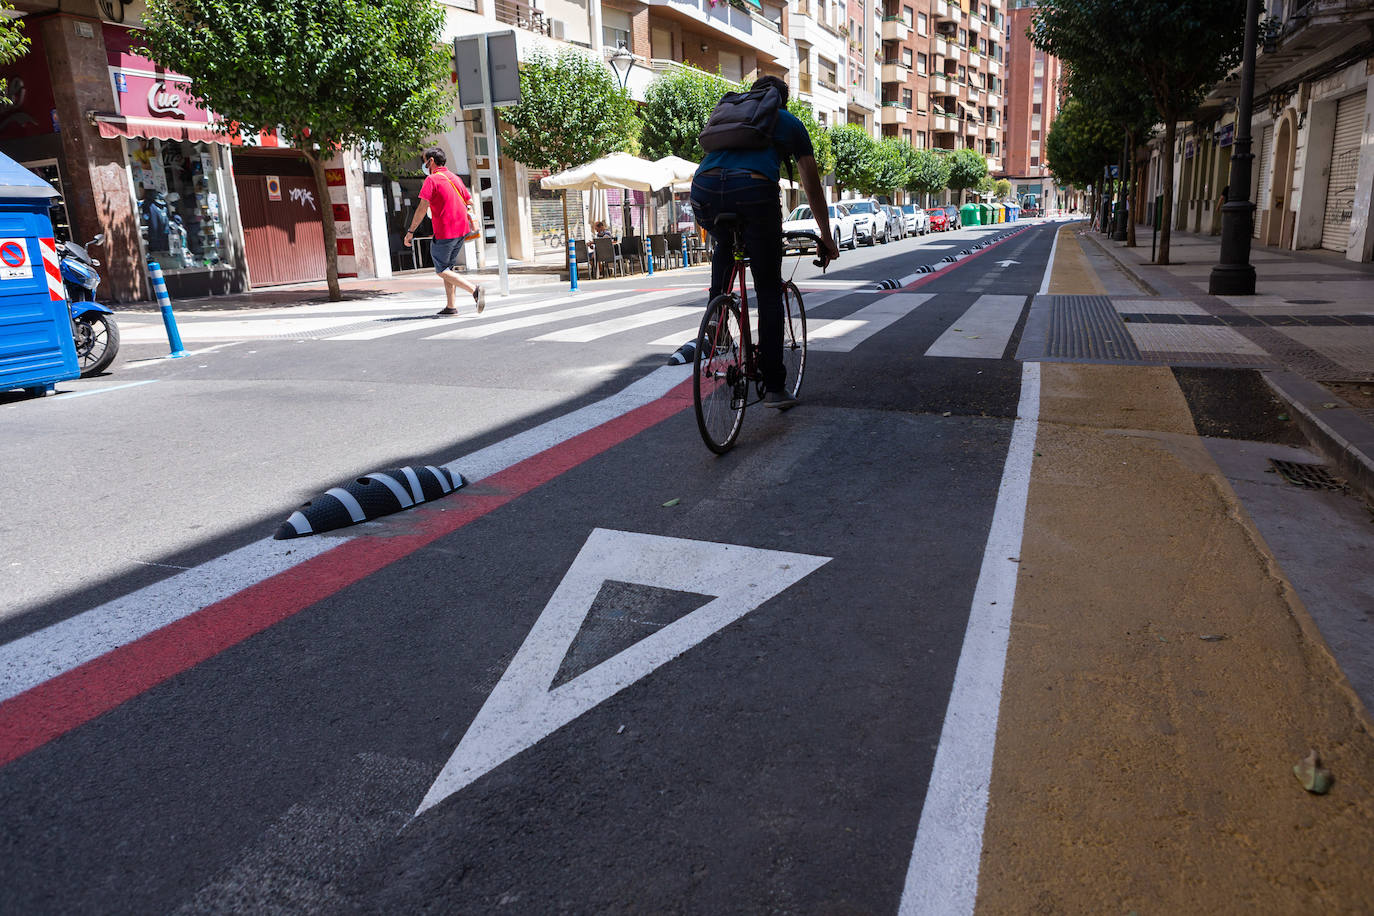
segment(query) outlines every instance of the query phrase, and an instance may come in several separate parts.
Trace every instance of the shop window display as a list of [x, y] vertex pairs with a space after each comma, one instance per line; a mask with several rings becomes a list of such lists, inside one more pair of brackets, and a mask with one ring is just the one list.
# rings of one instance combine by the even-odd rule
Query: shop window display
[[138, 205], [141, 230], [148, 256], [159, 263], [165, 273], [227, 266], [224, 206], [215, 149], [208, 143], [140, 139], [126, 141]]

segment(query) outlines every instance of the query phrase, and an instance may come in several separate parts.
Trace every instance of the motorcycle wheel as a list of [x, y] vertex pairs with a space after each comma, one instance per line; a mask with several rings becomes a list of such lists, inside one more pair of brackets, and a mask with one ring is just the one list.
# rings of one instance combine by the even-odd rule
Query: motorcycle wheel
[[73, 319], [74, 338], [81, 378], [89, 377], [103, 372], [113, 361], [119, 348], [120, 336], [117, 324], [112, 315], [97, 313]]

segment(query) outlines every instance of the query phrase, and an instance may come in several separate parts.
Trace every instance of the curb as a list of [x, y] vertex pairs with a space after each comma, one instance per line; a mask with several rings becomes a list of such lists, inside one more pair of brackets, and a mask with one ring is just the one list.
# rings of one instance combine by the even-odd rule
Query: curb
[[1266, 382], [1280, 400], [1287, 404], [1294, 418], [1310, 442], [1333, 464], [1355, 492], [1367, 502], [1374, 503], [1374, 425], [1365, 420], [1352, 406], [1316, 382], [1286, 370], [1268, 370], [1261, 373]]

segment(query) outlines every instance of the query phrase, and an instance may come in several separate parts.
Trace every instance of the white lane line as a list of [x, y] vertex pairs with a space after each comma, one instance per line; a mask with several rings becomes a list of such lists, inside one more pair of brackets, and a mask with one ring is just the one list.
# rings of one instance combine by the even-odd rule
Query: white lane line
[[[18, 639], [0, 647], [0, 703], [109, 652], [338, 546], [349, 538], [315, 537], [285, 541], [263, 539]], [[449, 471], [460, 472], [470, 481], [478, 481], [659, 398], [691, 376], [692, 366], [664, 366], [608, 397], [446, 464]]]
[[56, 401], [62, 401], [100, 394], [154, 383], [161, 380], [157, 379], [141, 380], [102, 388], [68, 393], [64, 393], [52, 400]]
[[813, 326], [808, 320], [808, 348], [832, 352], [850, 352], [861, 343], [906, 315], [933, 297], [932, 293], [892, 293], [842, 319], [818, 322]]
[[925, 352], [925, 356], [938, 357], [1001, 359], [1026, 302], [1026, 296], [985, 294], [979, 297]]
[[1009, 634], [1018, 573], [1040, 401], [1040, 363], [1024, 362], [1021, 396], [966, 631], [899, 906], [899, 916], [965, 916], [973, 914]]
[[1038, 295], [1047, 295], [1051, 279], [1052, 268], [1057, 250], [1057, 244], [1060, 230], [1056, 227], [1053, 231], [1053, 241]]
[[422, 338], [426, 340], [461, 339], [473, 339], [482, 338], [505, 332], [523, 329], [549, 323], [594, 315], [630, 307], [646, 302], [666, 298], [663, 292], [651, 292], [625, 298], [612, 298], [581, 306], [550, 313], [544, 313], [494, 322], [477, 319], [451, 331]]
[[530, 339], [534, 341], [587, 342], [617, 333], [663, 322], [676, 320], [701, 311], [698, 306], [668, 306], [644, 312], [551, 332]]
[[331, 341], [361, 341], [378, 339], [402, 333], [411, 332], [429, 326], [422, 323], [431, 320], [434, 316], [425, 315], [409, 319], [390, 319], [377, 327], [328, 337], [323, 339]]

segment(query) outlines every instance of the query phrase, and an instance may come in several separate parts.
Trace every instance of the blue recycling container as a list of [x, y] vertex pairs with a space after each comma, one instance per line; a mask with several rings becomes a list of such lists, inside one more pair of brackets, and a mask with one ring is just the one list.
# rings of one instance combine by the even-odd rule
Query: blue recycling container
[[59, 195], [49, 184], [8, 157], [0, 153], [0, 391], [21, 388], [40, 395], [52, 389], [56, 382], [79, 377], [79, 368], [71, 328], [68, 306], [60, 277], [53, 230], [49, 215], [50, 199]]

